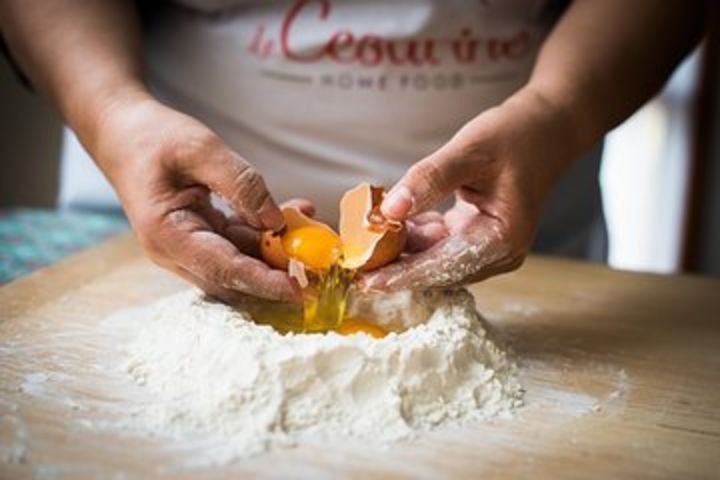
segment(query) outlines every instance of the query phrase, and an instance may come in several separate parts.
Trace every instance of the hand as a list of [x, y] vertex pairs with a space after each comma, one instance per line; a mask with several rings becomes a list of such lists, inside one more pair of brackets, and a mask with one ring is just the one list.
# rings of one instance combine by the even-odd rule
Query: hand
[[[226, 301], [233, 301], [243, 294], [279, 301], [299, 301], [301, 297], [299, 286], [285, 272], [272, 269], [257, 258], [260, 229], [280, 229], [283, 225], [282, 214], [268, 191], [262, 178], [251, 165], [229, 148], [209, 129], [194, 119], [151, 100], [145, 100], [125, 105], [114, 105], [104, 116], [95, 151], [103, 159], [99, 162], [117, 190], [127, 215], [140, 241], [150, 258], [160, 265], [173, 271], [209, 293]], [[211, 203], [211, 193], [223, 199], [234, 212], [228, 217]]]
[[[521, 265], [532, 243], [541, 213], [543, 201], [554, 180], [570, 160], [569, 149], [563, 145], [563, 134], [566, 123], [562, 114], [536, 94], [525, 91], [516, 95], [500, 106], [486, 111], [468, 123], [444, 146], [409, 169], [405, 176], [389, 191], [380, 209], [390, 219], [407, 221], [409, 254], [383, 268], [359, 278], [361, 288], [386, 291], [453, 286], [482, 280], [491, 276], [516, 269]], [[455, 192], [455, 206], [443, 214], [427, 210]]]

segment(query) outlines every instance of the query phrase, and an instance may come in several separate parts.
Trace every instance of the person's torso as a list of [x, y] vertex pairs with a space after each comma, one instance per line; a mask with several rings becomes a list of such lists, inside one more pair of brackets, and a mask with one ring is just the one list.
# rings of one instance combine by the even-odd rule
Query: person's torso
[[[527, 81], [540, 46], [566, 2], [562, 0], [200, 0], [177, 0], [147, 10], [146, 63], [152, 88], [165, 101], [203, 121], [260, 170], [276, 199], [302, 195], [316, 201], [320, 216], [331, 223], [337, 221], [337, 204], [342, 193], [362, 181], [391, 185], [412, 164], [443, 144], [469, 119], [506, 99]], [[561, 180], [550, 199], [537, 242], [544, 251], [582, 252], [587, 235], [602, 218], [597, 176], [600, 150], [579, 161]], [[64, 152], [61, 205], [105, 208], [117, 200], [74, 138], [68, 137]], [[583, 245], [566, 248], [569, 240]]]
[[487, 108], [499, 104], [527, 81], [539, 48], [555, 16], [555, 3], [544, 0], [410, 0], [389, 2], [376, 0], [224, 1], [181, 0], [153, 13], [147, 33], [147, 63], [152, 87], [166, 101], [208, 123], [233, 147], [258, 168], [276, 197], [306, 196], [317, 202], [321, 216], [334, 222], [341, 193], [363, 180], [391, 185], [409, 166], [446, 142], [464, 123]]

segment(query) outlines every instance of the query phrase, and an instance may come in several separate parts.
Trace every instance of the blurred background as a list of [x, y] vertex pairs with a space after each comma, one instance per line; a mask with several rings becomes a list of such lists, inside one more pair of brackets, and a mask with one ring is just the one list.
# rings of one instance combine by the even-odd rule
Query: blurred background
[[[615, 268], [664, 273], [695, 272], [720, 276], [720, 113], [720, 96], [717, 91], [720, 78], [720, 47], [716, 33], [681, 64], [660, 94], [607, 136], [600, 179], [610, 235], [609, 264]], [[56, 258], [127, 228], [122, 218], [89, 212], [52, 212], [56, 204], [60, 172], [59, 155], [62, 145], [62, 121], [42, 97], [33, 94], [21, 84], [4, 57], [0, 58], [0, 216], [13, 216], [13, 222], [1, 222], [0, 231], [3, 241], [23, 242], [24, 235], [50, 231], [56, 237], [36, 239], [46, 247], [29, 249], [21, 256], [14, 275], [52, 261]], [[59, 221], [68, 229], [53, 228]], [[0, 251], [0, 262], [10, 262]]]

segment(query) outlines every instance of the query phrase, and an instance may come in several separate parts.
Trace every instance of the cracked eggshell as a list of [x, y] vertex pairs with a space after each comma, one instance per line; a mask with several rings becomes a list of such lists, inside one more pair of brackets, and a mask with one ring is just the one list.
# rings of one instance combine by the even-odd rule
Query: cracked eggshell
[[[381, 267], [395, 260], [403, 251], [406, 241], [406, 231], [403, 224], [389, 221], [380, 214], [379, 208], [384, 195], [384, 188], [363, 183], [343, 194], [340, 204], [340, 230], [339, 234], [342, 244], [342, 267], [353, 270], [370, 271]], [[290, 258], [283, 247], [283, 236], [291, 230], [307, 226], [318, 226], [334, 233], [328, 225], [308, 217], [295, 207], [284, 207], [282, 211], [285, 221], [285, 228], [279, 232], [264, 232], [261, 237], [260, 251], [263, 259], [272, 267], [288, 271]]]
[[357, 269], [367, 272], [381, 267], [395, 260], [404, 249], [407, 237], [404, 225], [398, 222], [391, 222], [384, 218], [379, 210], [384, 194], [384, 188], [363, 183], [343, 194], [340, 206], [340, 234], [343, 244], [343, 267], [350, 269]]

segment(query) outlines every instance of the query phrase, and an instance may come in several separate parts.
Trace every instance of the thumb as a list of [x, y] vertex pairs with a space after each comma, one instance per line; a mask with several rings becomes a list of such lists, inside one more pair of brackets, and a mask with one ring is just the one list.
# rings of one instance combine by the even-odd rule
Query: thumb
[[250, 225], [256, 229], [278, 230], [285, 224], [282, 213], [270, 194], [262, 177], [253, 166], [227, 147], [223, 147], [219, 151], [215, 151], [200, 162], [194, 162], [192, 173], [198, 181], [205, 183], [209, 189], [217, 194], [232, 207], [234, 211]]
[[381, 206], [381, 211], [388, 219], [401, 221], [411, 216], [429, 209], [440, 202], [466, 181], [471, 173], [468, 169], [468, 162], [461, 156], [452, 152], [450, 148], [443, 148], [413, 165], [395, 185], [386, 196]]

